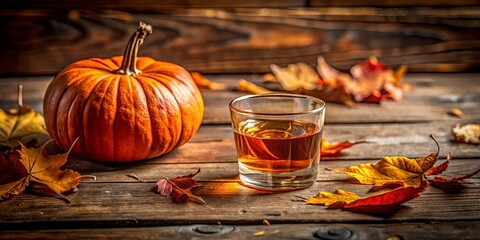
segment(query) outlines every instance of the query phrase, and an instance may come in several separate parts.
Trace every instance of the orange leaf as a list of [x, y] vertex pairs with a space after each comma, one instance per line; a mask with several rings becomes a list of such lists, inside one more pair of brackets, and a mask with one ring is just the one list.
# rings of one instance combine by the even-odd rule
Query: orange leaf
[[204, 88], [212, 90], [222, 90], [226, 89], [226, 85], [221, 83], [213, 82], [203, 76], [201, 73], [197, 72], [191, 72], [191, 75], [194, 81], [199, 88]]
[[178, 203], [185, 202], [188, 200], [192, 200], [199, 203], [206, 203], [202, 198], [191, 193], [191, 189], [192, 189], [201, 185], [196, 181], [192, 179], [200, 172], [199, 168], [196, 173], [178, 177], [170, 179], [166, 178], [159, 180], [156, 184], [156, 191], [162, 196], [166, 197], [170, 195], [172, 197], [172, 201]]
[[338, 172], [344, 172], [353, 177], [363, 184], [372, 184], [376, 186], [382, 186], [386, 184], [397, 183], [401, 183], [405, 186], [419, 187], [422, 182], [425, 173], [432, 168], [438, 159], [438, 156], [440, 149], [437, 142], [432, 135], [430, 137], [434, 140], [437, 145], [437, 152], [424, 157], [413, 159], [401, 156], [389, 156], [383, 157], [380, 161], [375, 164], [368, 163], [335, 170]]
[[245, 92], [255, 94], [257, 94], [272, 93], [272, 91], [257, 85], [244, 79], [241, 79], [237, 84], [237, 90], [241, 92]]
[[28, 172], [28, 175], [5, 184], [0, 185], [0, 199], [4, 199], [13, 195], [17, 195], [25, 190], [28, 185], [32, 186], [29, 190], [36, 193], [49, 195], [53, 193], [70, 203], [69, 199], [61, 194], [75, 189], [82, 179], [89, 176], [82, 176], [77, 172], [69, 169], [63, 170], [59, 169], [67, 162], [67, 157], [71, 149], [66, 153], [55, 155], [48, 155], [46, 152], [46, 146], [50, 141], [39, 148], [34, 148], [28, 149], [22, 143], [19, 151], [20, 155], [19, 162], [23, 165], [23, 169]]
[[345, 141], [341, 142], [332, 144], [325, 140], [323, 140], [322, 143], [321, 152], [321, 156], [330, 156], [335, 155], [339, 153], [344, 149], [349, 148], [357, 144], [363, 143], [367, 143], [367, 141], [353, 141], [355, 142]]
[[372, 214], [387, 213], [394, 211], [402, 204], [419, 196], [421, 192], [425, 191], [428, 186], [428, 181], [423, 179], [422, 184], [418, 187], [401, 187], [382, 193], [360, 198], [356, 193], [344, 191], [339, 189], [335, 193], [321, 192], [312, 198], [305, 199], [306, 203], [324, 205], [331, 209], [342, 209], [354, 212], [368, 213]]

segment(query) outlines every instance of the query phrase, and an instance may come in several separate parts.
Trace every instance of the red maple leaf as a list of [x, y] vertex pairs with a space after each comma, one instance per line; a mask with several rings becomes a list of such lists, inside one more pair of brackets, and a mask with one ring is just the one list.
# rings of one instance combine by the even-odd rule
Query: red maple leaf
[[191, 193], [191, 189], [202, 185], [197, 182], [192, 178], [200, 172], [200, 168], [196, 173], [178, 177], [170, 179], [166, 177], [166, 178], [159, 180], [156, 184], [157, 186], [153, 189], [162, 196], [166, 197], [171, 196], [173, 202], [181, 203], [186, 202], [190, 200], [200, 203], [206, 203], [200, 196], [195, 195]]

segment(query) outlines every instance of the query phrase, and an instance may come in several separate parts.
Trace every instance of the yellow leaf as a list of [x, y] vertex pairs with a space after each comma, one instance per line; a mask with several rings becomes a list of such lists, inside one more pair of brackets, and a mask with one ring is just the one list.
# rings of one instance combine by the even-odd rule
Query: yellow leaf
[[476, 144], [480, 144], [480, 124], [468, 124], [462, 126], [458, 125], [454, 128], [452, 130], [453, 133], [456, 141], [459, 142], [469, 143]]
[[389, 156], [383, 157], [380, 161], [375, 164], [368, 163], [335, 170], [338, 172], [344, 172], [353, 177], [363, 184], [372, 184], [376, 186], [382, 186], [391, 183], [401, 183], [405, 186], [419, 187], [423, 180], [423, 176], [425, 172], [432, 168], [438, 159], [439, 147], [432, 135], [431, 137], [437, 144], [438, 149], [437, 153], [433, 153], [425, 157], [413, 159], [401, 156]]
[[31, 191], [43, 194], [51, 194], [52, 192], [68, 202], [71, 201], [61, 194], [75, 189], [82, 179], [89, 176], [82, 176], [77, 172], [70, 169], [63, 170], [59, 169], [67, 162], [67, 157], [71, 149], [66, 153], [55, 155], [48, 155], [46, 151], [46, 147], [50, 140], [41, 147], [28, 149], [22, 143], [19, 151], [21, 157], [18, 159], [28, 173], [25, 177], [18, 179], [12, 179], [12, 181], [5, 184], [0, 185], [0, 195], [3, 199], [15, 195], [17, 195], [24, 191], [27, 186], [31, 185]]
[[40, 114], [36, 112], [29, 106], [22, 104], [21, 84], [19, 87], [19, 94], [18, 98], [19, 106], [17, 109], [13, 109], [6, 111], [0, 109], [0, 145], [8, 146], [12, 148], [18, 147], [20, 141], [20, 143], [26, 144], [33, 140], [37, 140], [38, 143], [49, 139], [45, 124], [44, 119]]
[[321, 192], [319, 193], [314, 197], [306, 199], [305, 202], [310, 203], [308, 204], [324, 205], [330, 208], [339, 208], [346, 204], [349, 204], [359, 199], [360, 197], [356, 194], [352, 192], [349, 192], [339, 189], [334, 192], [335, 193], [325, 192]]
[[307, 90], [311, 90], [316, 89], [319, 77], [313, 68], [309, 65], [303, 62], [288, 65], [286, 68], [281, 68], [280, 66], [273, 64], [270, 65], [270, 69], [271, 69], [277, 80], [281, 85], [284, 90], [288, 91]]

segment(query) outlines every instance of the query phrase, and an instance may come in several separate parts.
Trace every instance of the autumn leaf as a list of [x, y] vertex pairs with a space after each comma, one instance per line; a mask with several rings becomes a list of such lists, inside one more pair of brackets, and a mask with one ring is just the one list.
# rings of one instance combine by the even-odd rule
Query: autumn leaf
[[325, 192], [320, 192], [314, 197], [303, 200], [309, 204], [324, 205], [331, 209], [341, 209], [356, 212], [372, 214], [376, 214], [389, 213], [396, 210], [402, 204], [415, 198], [419, 197], [421, 193], [425, 191], [429, 185], [427, 180], [423, 179], [421, 185], [417, 187], [405, 187], [403, 186], [383, 193], [362, 197], [358, 196], [356, 193], [344, 191], [340, 189], [333, 193]]
[[453, 108], [451, 109], [447, 112], [448, 114], [459, 118], [463, 118], [464, 114], [459, 108]]
[[33, 142], [37, 144], [50, 138], [47, 132], [43, 117], [29, 106], [23, 105], [22, 98], [22, 85], [19, 85], [18, 96], [18, 108], [5, 111], [0, 108], [0, 145], [7, 146], [13, 149], [21, 143], [25, 145]]
[[248, 81], [244, 79], [242, 79], [238, 81], [237, 86], [237, 90], [241, 92], [243, 92], [255, 94], [259, 94], [272, 93], [272, 91], [257, 85], [255, 83]]
[[463, 126], [457, 125], [454, 129], [453, 127], [452, 132], [455, 138], [455, 141], [464, 143], [479, 144], [480, 144], [480, 124], [468, 124]]
[[162, 196], [166, 197], [171, 196], [173, 202], [180, 203], [186, 202], [187, 200], [191, 200], [196, 202], [205, 204], [206, 203], [202, 198], [191, 193], [191, 189], [192, 189], [201, 185], [192, 178], [200, 172], [200, 168], [196, 173], [178, 177], [170, 179], [166, 178], [159, 180], [156, 184], [157, 186], [153, 189]]
[[291, 91], [312, 90], [317, 88], [317, 84], [319, 77], [315, 70], [308, 64], [301, 62], [295, 64], [291, 64], [284, 68], [281, 67], [275, 64], [271, 64], [270, 67], [271, 70], [277, 80], [281, 85], [283, 89], [287, 91]]
[[458, 177], [454, 177], [450, 179], [446, 179], [446, 178], [440, 176], [435, 177], [433, 180], [434, 183], [457, 183], [461, 181], [471, 177], [479, 173], [480, 171], [480, 169], [477, 170], [471, 173], [467, 174], [463, 176]]
[[198, 72], [191, 72], [191, 75], [194, 81], [199, 88], [204, 88], [212, 90], [222, 90], [226, 89], [226, 85], [224, 84], [211, 81]]
[[323, 205], [329, 208], [341, 208], [345, 205], [353, 202], [359, 199], [360, 198], [356, 193], [344, 191], [344, 190], [339, 189], [333, 193], [327, 192], [320, 192], [314, 197], [306, 199], [305, 200], [308, 204], [321, 205]]
[[366, 143], [368, 142], [366, 141], [353, 141], [355, 142], [345, 141], [337, 143], [331, 143], [325, 140], [322, 140], [321, 153], [321, 157], [328, 156], [332, 156], [338, 154], [343, 150], [347, 148], [349, 148], [357, 144]]
[[432, 168], [437, 161], [440, 148], [435, 138], [431, 135], [430, 137], [434, 140], [437, 146], [437, 152], [424, 157], [413, 159], [401, 156], [386, 156], [380, 159], [380, 161], [375, 164], [368, 163], [335, 170], [338, 172], [344, 172], [353, 177], [363, 184], [372, 184], [376, 186], [382, 186], [386, 184], [401, 183], [405, 186], [419, 187], [426, 172]]
[[[11, 161], [19, 161], [22, 165], [20, 168], [17, 164], [13, 169], [20, 175], [8, 180], [2, 179], [5, 183], [0, 184], [0, 199], [6, 199], [14, 195], [18, 195], [29, 187], [30, 192], [46, 195], [56, 194], [67, 202], [71, 201], [61, 193], [73, 191], [83, 178], [95, 178], [92, 176], [82, 176], [77, 172], [70, 169], [62, 170], [60, 169], [66, 162], [71, 149], [66, 153], [55, 155], [49, 155], [46, 151], [46, 147], [49, 141], [39, 148], [28, 148], [21, 144], [21, 148], [18, 152], [20, 156]], [[2, 173], [7, 169], [2, 169]]]

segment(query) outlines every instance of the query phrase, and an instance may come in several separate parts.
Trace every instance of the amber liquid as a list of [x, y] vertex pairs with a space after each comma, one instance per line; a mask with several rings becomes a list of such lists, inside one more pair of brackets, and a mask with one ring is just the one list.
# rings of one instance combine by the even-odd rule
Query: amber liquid
[[247, 120], [240, 123], [238, 128], [234, 135], [239, 162], [251, 170], [268, 173], [280, 173], [297, 171], [308, 168], [314, 163], [318, 163], [320, 156], [320, 151], [322, 136], [322, 130], [316, 124], [300, 121], [269, 121]]

